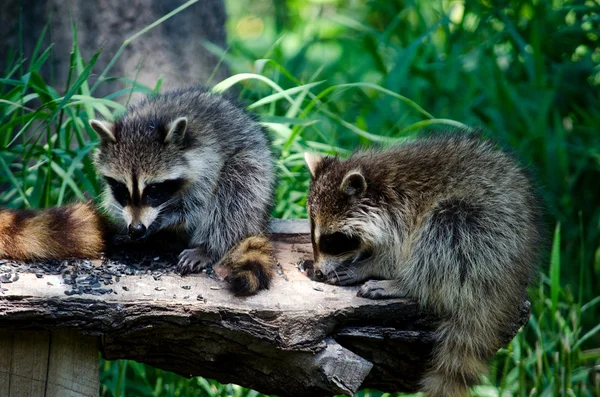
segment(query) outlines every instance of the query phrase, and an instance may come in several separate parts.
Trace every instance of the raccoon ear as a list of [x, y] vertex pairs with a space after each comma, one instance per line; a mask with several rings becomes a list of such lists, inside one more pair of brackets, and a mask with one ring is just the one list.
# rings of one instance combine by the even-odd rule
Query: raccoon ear
[[322, 160], [322, 157], [308, 152], [305, 152], [304, 157], [306, 163], [313, 178], [315, 177], [316, 171], [318, 167]]
[[188, 122], [187, 117], [180, 117], [175, 120], [169, 124], [169, 130], [165, 138], [164, 142], [167, 143], [181, 142], [184, 138], [186, 133], [187, 125]]
[[357, 196], [361, 195], [366, 191], [367, 185], [366, 181], [364, 177], [360, 171], [356, 170], [354, 171], [350, 171], [344, 178], [340, 186], [340, 190], [346, 194], [350, 196]]
[[109, 122], [105, 121], [93, 119], [89, 121], [89, 124], [92, 128], [100, 137], [102, 141], [116, 142], [116, 138], [113, 132], [113, 124]]

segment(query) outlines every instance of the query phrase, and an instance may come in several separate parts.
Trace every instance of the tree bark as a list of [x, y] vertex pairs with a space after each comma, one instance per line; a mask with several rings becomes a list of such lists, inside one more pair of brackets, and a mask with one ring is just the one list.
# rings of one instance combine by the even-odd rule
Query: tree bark
[[[100, 351], [106, 359], [132, 359], [186, 376], [200, 375], [253, 388], [261, 392], [287, 396], [352, 395], [360, 388], [374, 388], [384, 391], [414, 391], [427, 364], [435, 338], [436, 318], [422, 311], [416, 303], [408, 299], [370, 300], [356, 297], [357, 287], [340, 287], [313, 282], [297, 267], [312, 257], [308, 225], [305, 221], [273, 221], [272, 228], [278, 266], [278, 273], [270, 289], [248, 298], [233, 297], [227, 289], [227, 282], [203, 275], [181, 277], [173, 272], [172, 260], [160, 255], [137, 262], [138, 274], [111, 276], [112, 284], [88, 287], [80, 294], [65, 295], [81, 289], [82, 280], [91, 272], [101, 273], [122, 260], [118, 259], [90, 264], [84, 260], [58, 264], [48, 272], [48, 265], [22, 267], [17, 281], [0, 285], [5, 289], [0, 297], [0, 327], [15, 329], [35, 327], [48, 329], [61, 328], [75, 329], [83, 334], [100, 336]], [[506, 324], [508, 342], [529, 317], [529, 302], [524, 302], [520, 318], [513, 324]], [[18, 265], [5, 262], [0, 274]], [[72, 266], [79, 270], [73, 277]], [[8, 277], [14, 280], [14, 270]]]
[[[183, 4], [186, 0], [98, 0], [94, 1], [74, 0], [2, 0], [0, 6], [0, 70], [5, 71], [9, 52], [23, 52], [27, 67], [44, 28], [48, 24], [48, 30], [42, 43], [41, 52], [53, 45], [51, 56], [40, 72], [47, 82], [59, 91], [65, 91], [73, 42], [72, 26], [76, 26], [78, 46], [86, 63], [99, 48], [102, 52], [92, 71], [97, 77], [108, 64], [125, 40]], [[132, 41], [106, 77], [115, 77], [133, 80], [152, 88], [160, 76], [164, 78], [163, 88], [175, 88], [196, 84], [213, 85], [228, 76], [229, 72], [225, 64], [219, 64], [219, 57], [214, 55], [204, 47], [203, 41], [208, 41], [224, 49], [226, 45], [225, 21], [226, 15], [223, 0], [201, 0]], [[94, 95], [103, 96], [123, 88], [127, 85], [120, 81], [101, 83]], [[23, 26], [19, 30], [19, 20]]]

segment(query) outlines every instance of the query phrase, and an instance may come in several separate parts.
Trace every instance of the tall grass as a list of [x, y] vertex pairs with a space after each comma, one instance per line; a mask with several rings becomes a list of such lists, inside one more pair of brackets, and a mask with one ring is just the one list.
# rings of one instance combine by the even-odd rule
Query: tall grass
[[[357, 146], [386, 145], [401, 141], [420, 129], [473, 125], [485, 127], [490, 134], [509, 146], [535, 171], [548, 209], [547, 221], [549, 232], [559, 223], [549, 245], [548, 265], [543, 264], [539, 282], [531, 290], [532, 318], [509, 346], [498, 353], [485, 383], [473, 392], [480, 396], [600, 395], [599, 303], [600, 299], [600, 190], [596, 187], [600, 171], [600, 53], [598, 49], [600, 3], [596, 1], [433, 1], [304, 2], [296, 0], [275, 3], [229, 0], [231, 48], [224, 53], [207, 44], [207, 48], [223, 57], [237, 73], [214, 87], [217, 92], [239, 87], [242, 99], [270, 130], [279, 172], [275, 217], [304, 217], [308, 175], [302, 160], [304, 150], [344, 156]], [[0, 205], [16, 208], [45, 207], [97, 196], [99, 184], [89, 156], [98, 140], [86, 121], [98, 115], [110, 119], [123, 110], [133, 92], [147, 93], [160, 90], [160, 81], [152, 89], [123, 79], [124, 89], [102, 98], [93, 97], [95, 88], [109, 78], [110, 65], [95, 78], [98, 53], [85, 60], [79, 52], [75, 27], [69, 79], [65, 87], [52, 87], [40, 73], [53, 48], [38, 48], [27, 58], [16, 56], [0, 80]], [[256, 392], [199, 378], [187, 379], [136, 362], [101, 362], [102, 396], [150, 395], [157, 396], [259, 396]], [[113, 59], [126, 54], [127, 43], [142, 36], [152, 25], [127, 40]], [[382, 393], [363, 391], [360, 396], [378, 396]]]

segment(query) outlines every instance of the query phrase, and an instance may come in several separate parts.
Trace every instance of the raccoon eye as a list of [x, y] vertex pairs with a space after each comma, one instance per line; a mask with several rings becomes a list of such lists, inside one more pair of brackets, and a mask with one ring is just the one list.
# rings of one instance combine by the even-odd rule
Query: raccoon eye
[[158, 183], [151, 184], [146, 186], [143, 193], [143, 199], [148, 205], [153, 206], [157, 206], [163, 203], [171, 198], [180, 190], [184, 183], [184, 179], [171, 179], [173, 180], [168, 180]]
[[129, 200], [129, 193], [128, 189], [125, 184], [119, 182], [112, 178], [108, 177], [103, 177], [109, 186], [115, 199], [121, 206], [125, 206]]
[[356, 237], [350, 236], [340, 232], [335, 233], [322, 235], [319, 241], [319, 250], [325, 254], [336, 255], [357, 251], [360, 247], [360, 239]]

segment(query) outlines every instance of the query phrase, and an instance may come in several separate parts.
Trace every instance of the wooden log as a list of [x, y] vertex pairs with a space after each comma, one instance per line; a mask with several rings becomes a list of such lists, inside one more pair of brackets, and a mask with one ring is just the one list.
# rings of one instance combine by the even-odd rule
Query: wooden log
[[[352, 395], [360, 388], [375, 388], [385, 391], [414, 391], [427, 364], [435, 338], [433, 330], [437, 319], [420, 310], [416, 303], [408, 299], [370, 300], [356, 297], [357, 287], [340, 287], [313, 282], [297, 266], [312, 257], [308, 224], [304, 221], [276, 221], [271, 226], [278, 265], [278, 274], [269, 290], [247, 298], [234, 297], [227, 289], [227, 282], [202, 275], [181, 276], [169, 271], [173, 264], [167, 264], [157, 278], [157, 263], [166, 260], [160, 256], [142, 260], [142, 273], [112, 277], [108, 286], [93, 286], [72, 295], [74, 281], [85, 277], [85, 268], [98, 272], [117, 263], [120, 259], [107, 261], [99, 268], [71, 262], [80, 273], [54, 274], [20, 273], [18, 281], [1, 286], [7, 289], [0, 297], [0, 328], [16, 330], [34, 327], [45, 329], [68, 328], [84, 334], [101, 336], [100, 350], [106, 359], [132, 359], [187, 376], [200, 375], [253, 388], [261, 392], [287, 396]], [[529, 304], [525, 301], [519, 321], [506, 325], [508, 342], [529, 317]], [[110, 293], [92, 295], [100, 289]]]

